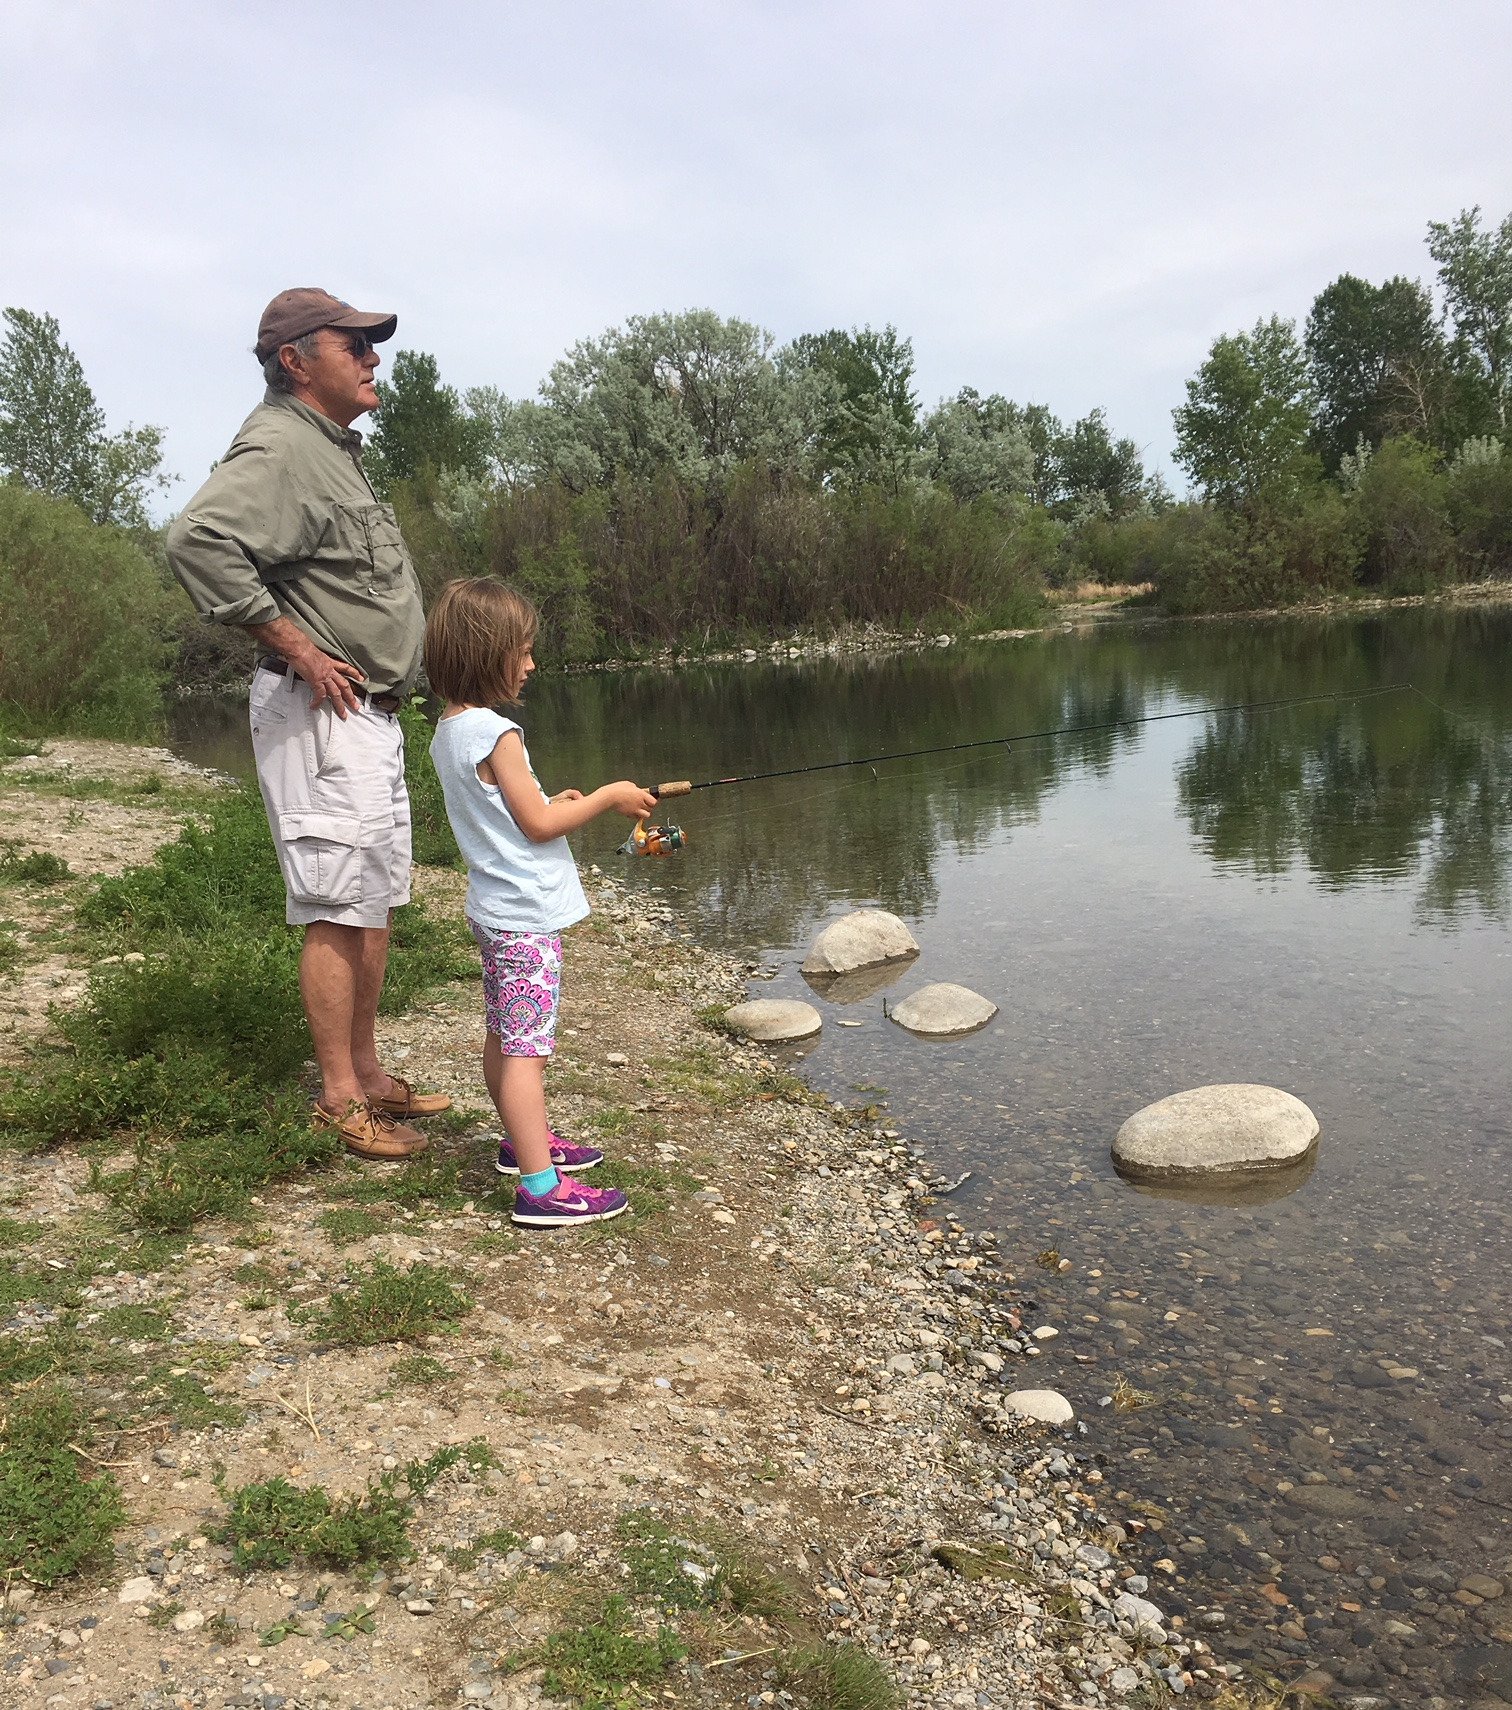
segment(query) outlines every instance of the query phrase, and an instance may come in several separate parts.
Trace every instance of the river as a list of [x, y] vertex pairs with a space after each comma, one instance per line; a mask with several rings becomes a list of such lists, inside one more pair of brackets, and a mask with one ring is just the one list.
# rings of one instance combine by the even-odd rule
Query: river
[[[1152, 1523], [1124, 1547], [1163, 1605], [1209, 1627], [1224, 1653], [1294, 1674], [1308, 1661], [1395, 1704], [1512, 1695], [1512, 607], [1178, 624], [1132, 622], [905, 654], [547, 677], [532, 684], [522, 722], [548, 789], [620, 776], [713, 778], [1080, 724], [1104, 729], [698, 792], [669, 806], [689, 845], [670, 861], [626, 861], [612, 854], [623, 823], [601, 821], [574, 840], [578, 852], [672, 902], [688, 934], [752, 958], [754, 992], [816, 1001], [827, 1023], [802, 1072], [834, 1097], [885, 1097], [892, 1115], [944, 1175], [974, 1175], [947, 1204], [968, 1225], [992, 1227], [1039, 1324], [1061, 1332], [1010, 1378], [1064, 1391], [1107, 1473], [1110, 1518]], [[1136, 1190], [1113, 1174], [1108, 1147], [1123, 1118], [1165, 1093], [1222, 1080], [1269, 1082], [1303, 1098], [1323, 1125], [1316, 1167], [1268, 1202], [1200, 1203]], [[904, 916], [923, 951], [890, 989], [842, 1009], [808, 992], [797, 966], [824, 921], [872, 902]], [[989, 1027], [965, 1039], [925, 1042], [888, 1021], [882, 1003], [936, 978], [963, 982], [1002, 1006]], [[188, 757], [246, 770], [241, 731], [187, 710], [177, 745]], [[1198, 709], [1306, 696], [1340, 697], [1245, 714]]]

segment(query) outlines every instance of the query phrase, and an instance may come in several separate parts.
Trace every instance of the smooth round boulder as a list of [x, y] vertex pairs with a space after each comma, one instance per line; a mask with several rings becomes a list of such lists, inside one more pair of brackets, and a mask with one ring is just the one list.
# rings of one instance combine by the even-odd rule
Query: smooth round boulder
[[1264, 1085], [1236, 1083], [1211, 1085], [1176, 1093], [1143, 1108], [1122, 1124], [1112, 1146], [1113, 1160], [1120, 1173], [1140, 1182], [1173, 1182], [1222, 1176], [1233, 1178], [1262, 1175], [1300, 1165], [1315, 1151], [1321, 1126], [1309, 1107], [1289, 1093]]
[[1009, 1392], [1004, 1399], [1004, 1405], [1019, 1417], [1051, 1425], [1068, 1424], [1074, 1419], [1074, 1409], [1068, 1400], [1059, 1392], [1052, 1389], [1027, 1389]]
[[977, 1030], [998, 1013], [998, 1006], [970, 989], [950, 982], [937, 982], [917, 989], [888, 1011], [890, 1019], [911, 1032], [932, 1036], [956, 1036]]
[[755, 999], [738, 1004], [725, 1011], [725, 1022], [730, 1029], [758, 1042], [781, 1042], [805, 1039], [819, 1033], [823, 1019], [813, 1006], [801, 1000], [771, 999]]
[[882, 909], [861, 909], [853, 912], [831, 923], [818, 935], [802, 965], [801, 972], [806, 975], [840, 975], [916, 955], [920, 947], [903, 921]]

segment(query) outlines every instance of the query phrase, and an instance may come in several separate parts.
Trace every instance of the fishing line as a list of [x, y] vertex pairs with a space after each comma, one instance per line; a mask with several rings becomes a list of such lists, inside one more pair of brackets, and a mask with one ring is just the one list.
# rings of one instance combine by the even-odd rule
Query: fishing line
[[1347, 702], [1413, 689], [1409, 683], [1395, 683], [1361, 691], [1310, 695], [1256, 702], [1224, 704], [1037, 730], [913, 750], [893, 752], [693, 782], [686, 780], [667, 782], [652, 787], [651, 793], [659, 799], [690, 794], [699, 790], [914, 759], [1061, 736], [1086, 734], [1176, 719], [1228, 713], [1263, 712], [1322, 702]]

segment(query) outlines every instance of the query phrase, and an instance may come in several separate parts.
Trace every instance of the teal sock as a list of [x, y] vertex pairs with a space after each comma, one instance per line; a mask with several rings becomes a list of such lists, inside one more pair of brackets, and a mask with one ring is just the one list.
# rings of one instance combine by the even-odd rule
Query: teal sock
[[520, 1181], [525, 1190], [533, 1197], [539, 1198], [550, 1192], [557, 1186], [560, 1179], [557, 1169], [550, 1165], [547, 1169], [532, 1173], [522, 1173]]

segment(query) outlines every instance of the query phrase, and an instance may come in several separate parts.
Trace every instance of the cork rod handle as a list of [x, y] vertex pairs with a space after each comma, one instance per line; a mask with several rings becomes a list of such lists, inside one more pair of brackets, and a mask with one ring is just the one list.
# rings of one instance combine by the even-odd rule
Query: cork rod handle
[[680, 780], [660, 783], [651, 787], [650, 793], [658, 799], [687, 795], [691, 793], [692, 785], [690, 780]]

